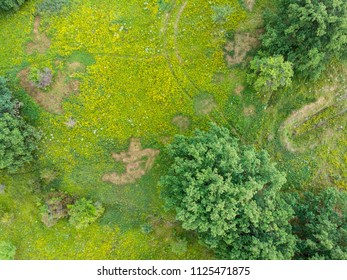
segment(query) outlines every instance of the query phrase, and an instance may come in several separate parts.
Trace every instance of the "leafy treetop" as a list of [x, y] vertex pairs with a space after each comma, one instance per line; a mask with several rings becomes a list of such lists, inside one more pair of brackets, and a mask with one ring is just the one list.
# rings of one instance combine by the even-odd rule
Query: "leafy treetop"
[[290, 233], [291, 229], [289, 222], [293, 213], [291, 208], [279, 195], [279, 191], [286, 181], [284, 174], [278, 171], [265, 151], [257, 151], [251, 147], [239, 145], [238, 141], [232, 137], [227, 129], [212, 125], [211, 129], [207, 132], [197, 130], [192, 137], [178, 135], [168, 149], [173, 161], [168, 174], [160, 179], [164, 189], [163, 193], [168, 207], [176, 210], [176, 218], [181, 222], [184, 229], [197, 231], [201, 239], [209, 246], [214, 249], [221, 258], [234, 259], [290, 259], [294, 253], [295, 239]]

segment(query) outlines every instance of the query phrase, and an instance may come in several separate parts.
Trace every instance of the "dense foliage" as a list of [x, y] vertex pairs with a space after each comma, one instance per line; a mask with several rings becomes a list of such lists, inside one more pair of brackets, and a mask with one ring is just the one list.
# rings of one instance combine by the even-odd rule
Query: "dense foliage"
[[284, 61], [283, 56], [279, 55], [272, 57], [266, 57], [262, 58], [257, 56], [250, 62], [250, 68], [252, 72], [248, 77], [249, 83], [253, 84], [256, 91], [261, 92], [269, 92], [274, 91], [281, 87], [285, 87], [291, 85], [291, 79], [293, 75], [292, 63]]
[[20, 117], [18, 109], [18, 101], [14, 100], [10, 91], [7, 87], [4, 79], [0, 77], [0, 170], [5, 169], [11, 172], [14, 172], [33, 159], [33, 152], [36, 148], [39, 135], [37, 131]]
[[196, 230], [204, 242], [216, 251], [220, 257], [231, 259], [288, 259], [292, 257], [294, 250], [295, 239], [290, 233], [289, 221], [292, 216], [292, 210], [279, 195], [279, 191], [286, 181], [284, 174], [278, 171], [265, 151], [258, 152], [254, 148], [240, 145], [236, 139], [232, 137], [227, 129], [213, 125], [208, 132], [195, 131], [194, 137], [176, 136], [174, 141], [169, 147], [169, 153], [174, 161], [167, 176], [162, 177], [161, 183], [165, 188], [165, 195], [168, 206], [176, 210], [176, 217], [186, 230]]
[[68, 205], [69, 212], [68, 213], [70, 217], [69, 220], [70, 224], [80, 229], [80, 228], [84, 228], [88, 226], [88, 225], [92, 223], [102, 215], [104, 211], [104, 209], [100, 203], [93, 203], [92, 201], [85, 198], [82, 198], [78, 200], [72, 205]]
[[15, 103], [14, 103], [11, 91], [9, 90], [6, 84], [6, 79], [2, 77], [0, 77], [0, 117], [2, 117], [4, 113], [8, 113], [13, 114], [15, 106]]
[[343, 0], [338, 0], [334, 1], [328, 0], [281, 0], [278, 10], [275, 13], [269, 14], [265, 17], [265, 33], [262, 39], [262, 43], [265, 50], [271, 55], [283, 55], [285, 59], [293, 63], [294, 69], [297, 73], [314, 79], [318, 77], [325, 68], [327, 64], [334, 57], [338, 58], [346, 52], [347, 48], [347, 1]]
[[24, 0], [0, 0], [0, 10], [6, 10], [17, 9], [26, 1]]
[[0, 241], [0, 260], [13, 260], [15, 256], [16, 251], [16, 247], [12, 244], [9, 242], [4, 241]]
[[0, 170], [5, 169], [11, 172], [15, 172], [20, 168], [27, 163], [31, 162], [33, 159], [33, 152], [37, 147], [38, 134], [34, 128], [25, 122], [22, 118], [18, 117], [14, 117], [7, 113], [5, 113], [0, 119]]
[[293, 205], [296, 213], [296, 217], [293, 223], [293, 229], [298, 238], [297, 248], [298, 246], [297, 258], [302, 259], [347, 259], [347, 193], [331, 187], [317, 193], [313, 192], [307, 192]]
[[70, 0], [43, 0], [37, 7], [37, 11], [40, 13], [48, 13], [53, 14], [57, 13], [61, 11], [63, 7], [69, 4]]

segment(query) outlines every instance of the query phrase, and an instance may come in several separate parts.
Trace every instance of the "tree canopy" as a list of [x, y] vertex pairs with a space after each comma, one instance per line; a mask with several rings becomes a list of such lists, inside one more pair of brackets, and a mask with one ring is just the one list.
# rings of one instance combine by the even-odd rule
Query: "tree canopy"
[[293, 203], [296, 215], [293, 224], [293, 231], [298, 237], [296, 258], [303, 259], [331, 259], [335, 260], [342, 259], [347, 259], [347, 192], [331, 187], [317, 193], [311, 192], [307, 192], [298, 200]]
[[0, 10], [6, 10], [17, 9], [27, 0], [0, 0]]
[[215, 250], [219, 257], [229, 259], [290, 259], [294, 253], [295, 239], [291, 232], [291, 227], [289, 223], [293, 213], [292, 208], [279, 196], [279, 191], [286, 181], [285, 174], [277, 170], [275, 164], [271, 162], [266, 151], [257, 151], [251, 147], [240, 145], [236, 139], [232, 137], [227, 129], [213, 125], [208, 132], [197, 130], [192, 137], [176, 136], [172, 144], [168, 146], [168, 151], [173, 160], [167, 175], [162, 177], [161, 183], [164, 188], [163, 193], [168, 207], [176, 210], [176, 218], [181, 222], [184, 229], [197, 231], [200, 237], [207, 245]]
[[274, 13], [267, 13], [265, 17], [265, 32], [262, 38], [262, 45], [264, 50], [270, 55], [283, 55], [285, 59], [293, 63], [295, 72], [303, 76], [315, 79], [319, 76], [324, 69], [326, 64], [330, 62], [333, 57], [337, 58], [346, 53], [347, 47], [347, 1], [343, 0], [282, 0], [279, 4], [279, 10]]
[[19, 114], [17, 106], [18, 102], [12, 98], [11, 91], [7, 88], [5, 80], [0, 77], [0, 170], [5, 169], [10, 172], [14, 172], [33, 159], [33, 152], [36, 148], [39, 135], [35, 128], [29, 125]]
[[257, 56], [250, 62], [250, 68], [252, 73], [248, 75], [248, 82], [251, 83], [258, 92], [269, 92], [277, 90], [281, 87], [285, 87], [291, 85], [291, 79], [293, 75], [292, 63], [284, 61], [283, 56], [278, 55], [271, 57], [266, 57], [262, 58]]

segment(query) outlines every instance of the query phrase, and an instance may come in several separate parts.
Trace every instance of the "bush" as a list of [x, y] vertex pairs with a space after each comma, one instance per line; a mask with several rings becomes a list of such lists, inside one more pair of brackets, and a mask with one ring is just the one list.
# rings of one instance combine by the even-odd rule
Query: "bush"
[[61, 192], [50, 192], [45, 200], [45, 204], [40, 207], [41, 217], [41, 221], [48, 227], [50, 227], [56, 224], [58, 220], [68, 216], [68, 205], [74, 204], [73, 203], [73, 198], [66, 194]]
[[12, 93], [7, 86], [7, 80], [3, 77], [0, 76], [0, 117], [2, 117], [4, 113], [8, 113], [14, 116], [20, 115], [19, 114], [19, 110], [21, 106], [21, 103], [14, 99], [12, 95]]
[[284, 61], [283, 56], [279, 55], [271, 57], [264, 57], [262, 58], [258, 56], [254, 57], [250, 64], [250, 68], [252, 71], [252, 73], [248, 75], [248, 82], [253, 85], [255, 89], [259, 92], [268, 92], [275, 91], [281, 87], [286, 87], [291, 85], [291, 79], [293, 75], [292, 64], [293, 63]]
[[86, 198], [82, 198], [78, 200], [77, 200], [74, 205], [68, 205], [70, 219], [69, 217], [69, 223], [79, 229], [84, 228], [85, 228], [90, 224], [92, 223], [103, 214], [104, 210], [104, 209], [100, 203], [94, 203], [90, 200], [87, 200]]
[[13, 10], [11, 9], [15, 10], [19, 9], [19, 7], [26, 1], [24, 0], [0, 0], [0, 10], [6, 10], [4, 11]]
[[37, 12], [41, 14], [41, 13], [45, 13], [54, 14], [59, 13], [62, 9], [63, 7], [69, 4], [70, 0], [45, 0], [37, 6]]
[[36, 68], [32, 68], [30, 72], [29, 79], [36, 87], [41, 89], [46, 90], [48, 87], [52, 82], [53, 77], [51, 69], [50, 69], [47, 67], [43, 68], [45, 69], [40, 70]]
[[4, 241], [0, 241], [0, 260], [13, 260], [15, 256], [16, 251], [16, 247], [12, 244], [9, 242]]
[[228, 17], [232, 14], [233, 10], [233, 8], [228, 5], [215, 5], [217, 6], [212, 6], [213, 14], [212, 18], [215, 23], [224, 23], [226, 22]]

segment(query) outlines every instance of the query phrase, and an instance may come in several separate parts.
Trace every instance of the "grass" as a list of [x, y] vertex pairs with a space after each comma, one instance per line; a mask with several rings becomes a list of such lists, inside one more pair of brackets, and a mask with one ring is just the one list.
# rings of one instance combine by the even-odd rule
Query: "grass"
[[[175, 221], [174, 214], [165, 211], [158, 181], [169, 165], [164, 146], [180, 131], [189, 134], [196, 128], [206, 129], [210, 120], [229, 127], [243, 142], [267, 149], [282, 170], [287, 170], [288, 188], [304, 188], [312, 184], [335, 184], [346, 188], [346, 132], [337, 128], [347, 120], [343, 114], [328, 124], [334, 130], [330, 141], [322, 139], [316, 148], [307, 150], [303, 153], [291, 153], [284, 148], [279, 139], [278, 128], [291, 113], [316, 100], [319, 95], [316, 90], [324, 85], [328, 74], [314, 85], [295, 80], [291, 89], [275, 92], [268, 105], [245, 83], [246, 71], [245, 66], [227, 67], [223, 51], [227, 35], [237, 32], [252, 32], [261, 27], [261, 15], [264, 8], [274, 4], [270, 1], [258, 1], [252, 13], [247, 12], [237, 0], [187, 1], [182, 0], [162, 1], [112, 1], [74, 0], [72, 5], [56, 14], [42, 14], [41, 27], [51, 39], [51, 47], [44, 53], [26, 54], [25, 49], [32, 36], [36, 5], [42, 1], [29, 1], [16, 13], [0, 17], [0, 74], [11, 78], [11, 86], [17, 98], [25, 104], [23, 111], [25, 118], [42, 130], [43, 137], [35, 164], [15, 175], [0, 173], [0, 183], [6, 185], [5, 194], [0, 194], [0, 239], [11, 241], [17, 248], [17, 259], [209, 259], [215, 257], [199, 243], [193, 233], [183, 231]], [[77, 197], [87, 197], [102, 203], [106, 210], [103, 216], [86, 230], [79, 231], [71, 227], [65, 219], [50, 229], [41, 224], [37, 205], [51, 189], [63, 190]], [[49, 65], [55, 72], [62, 71], [80, 82], [79, 92], [62, 100], [63, 115], [50, 114], [21, 89], [17, 73], [26, 67], [43, 67]], [[105, 173], [124, 171], [124, 165], [115, 162], [110, 154], [128, 150], [130, 137], [140, 137], [143, 147], [157, 149], [161, 151], [149, 173], [132, 185], [116, 186], [100, 180]], [[215, 22], [212, 6], [232, 7], [228, 20]], [[40, 169], [57, 169], [59, 176], [48, 184], [39, 179]], [[204, 96], [211, 97], [217, 106], [208, 114], [197, 114], [196, 109], [202, 110]], [[303, 146], [324, 133], [325, 127], [311, 132], [309, 137], [298, 137], [293, 140]], [[172, 121], [176, 115], [186, 116], [190, 121], [189, 130], [181, 130]], [[83, 66], [77, 71], [69, 71], [69, 64], [77, 62]], [[243, 109], [254, 105], [254, 115], [246, 116]], [[75, 127], [67, 127], [65, 123], [72, 117], [76, 122]], [[148, 225], [153, 231], [143, 233], [143, 225]], [[236, 92], [239, 86], [246, 87], [240, 94]]]

